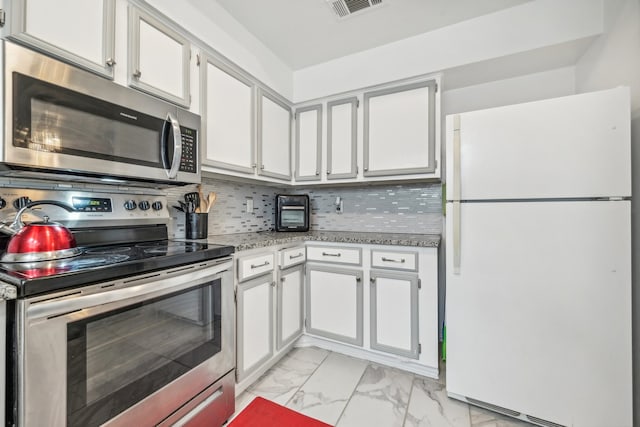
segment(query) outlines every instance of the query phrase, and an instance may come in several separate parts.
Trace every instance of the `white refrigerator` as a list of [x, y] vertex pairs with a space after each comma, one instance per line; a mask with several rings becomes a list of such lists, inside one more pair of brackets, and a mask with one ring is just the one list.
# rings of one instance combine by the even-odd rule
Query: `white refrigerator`
[[631, 194], [630, 101], [627, 87], [447, 116], [446, 299], [445, 315], [447, 331], [446, 386], [449, 396], [544, 426], [623, 427], [632, 426], [631, 276]]

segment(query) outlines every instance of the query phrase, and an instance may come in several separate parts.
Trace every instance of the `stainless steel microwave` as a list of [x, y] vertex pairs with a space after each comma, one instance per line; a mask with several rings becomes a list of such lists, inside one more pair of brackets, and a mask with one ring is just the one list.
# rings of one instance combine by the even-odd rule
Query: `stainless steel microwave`
[[308, 195], [276, 195], [276, 231], [309, 231], [310, 204]]
[[199, 145], [200, 117], [166, 102], [110, 81], [88, 72], [11, 43], [3, 42], [4, 73], [4, 142], [0, 157], [0, 173], [39, 178], [43, 172], [57, 174], [56, 179], [67, 179], [103, 182], [127, 182], [131, 184], [187, 184], [200, 182]]

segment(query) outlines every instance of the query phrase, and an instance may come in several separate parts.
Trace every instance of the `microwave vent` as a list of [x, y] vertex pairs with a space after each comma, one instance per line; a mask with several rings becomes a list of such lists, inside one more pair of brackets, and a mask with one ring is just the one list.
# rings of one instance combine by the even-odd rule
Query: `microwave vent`
[[373, 7], [382, 5], [382, 0], [327, 0], [327, 2], [331, 7], [333, 11], [337, 16], [338, 18], [342, 19], [352, 15], [352, 14], [365, 11]]

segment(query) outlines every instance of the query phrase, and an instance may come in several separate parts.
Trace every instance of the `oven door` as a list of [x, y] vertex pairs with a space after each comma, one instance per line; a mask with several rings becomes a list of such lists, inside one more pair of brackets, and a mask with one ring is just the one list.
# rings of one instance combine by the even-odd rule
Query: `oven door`
[[[227, 258], [223, 263], [209, 262], [92, 286], [65, 293], [19, 301], [20, 321], [18, 328], [23, 333], [24, 355], [18, 373], [20, 386], [18, 392], [19, 426], [93, 426], [109, 422], [118, 425], [155, 425], [202, 392], [234, 368], [234, 353], [235, 317], [233, 297], [232, 262]], [[233, 398], [227, 390], [218, 397], [231, 403], [233, 413]]]

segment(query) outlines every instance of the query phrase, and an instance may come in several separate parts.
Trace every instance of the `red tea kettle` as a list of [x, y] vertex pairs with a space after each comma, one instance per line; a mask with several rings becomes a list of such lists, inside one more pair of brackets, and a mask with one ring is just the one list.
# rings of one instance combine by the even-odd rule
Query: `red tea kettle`
[[28, 203], [17, 212], [15, 220], [9, 226], [4, 223], [0, 224], [0, 232], [11, 235], [6, 252], [1, 258], [1, 262], [26, 262], [49, 261], [72, 257], [78, 255], [82, 252], [76, 245], [75, 238], [69, 229], [58, 223], [49, 222], [49, 216], [44, 216], [42, 221], [32, 222], [26, 225], [22, 222], [21, 217], [25, 210], [38, 205], [47, 204], [56, 205], [72, 213], [75, 209], [63, 203], [52, 200], [42, 200]]

